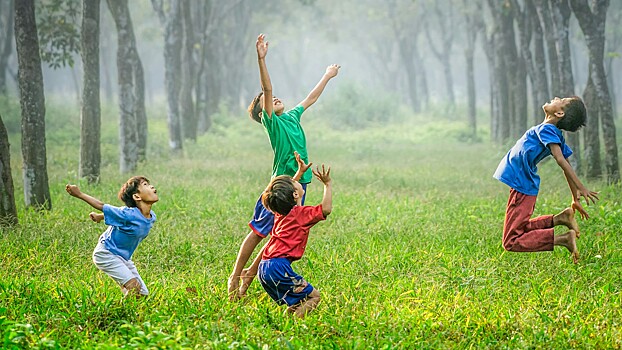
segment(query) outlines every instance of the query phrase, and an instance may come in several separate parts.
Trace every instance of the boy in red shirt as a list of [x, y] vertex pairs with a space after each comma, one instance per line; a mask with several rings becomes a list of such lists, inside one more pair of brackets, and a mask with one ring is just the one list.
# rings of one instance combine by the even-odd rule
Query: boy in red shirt
[[[324, 192], [321, 204], [314, 206], [302, 206], [302, 199], [305, 193], [303, 188], [296, 178], [310, 166], [299, 161], [298, 172], [294, 178], [286, 175], [276, 176], [270, 183], [262, 195], [262, 202], [265, 207], [274, 213], [274, 226], [270, 240], [263, 249], [262, 260], [259, 265], [258, 274], [259, 280], [262, 286], [276, 303], [289, 305], [287, 311], [301, 318], [317, 307], [320, 300], [320, 292], [291, 269], [291, 262], [299, 260], [302, 256], [306, 247], [310, 228], [330, 214], [332, 209], [332, 191], [330, 173], [330, 167], [321, 166], [312, 171], [315, 177], [324, 184]], [[296, 155], [297, 161], [300, 156]]]

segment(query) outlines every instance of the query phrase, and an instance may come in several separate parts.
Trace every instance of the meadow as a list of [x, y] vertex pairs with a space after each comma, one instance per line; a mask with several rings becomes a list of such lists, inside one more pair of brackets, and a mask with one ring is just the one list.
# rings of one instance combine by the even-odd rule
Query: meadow
[[[565, 249], [532, 254], [506, 253], [500, 243], [508, 188], [491, 177], [500, 159], [511, 145], [490, 145], [484, 125], [480, 142], [462, 142], [466, 126], [460, 121], [419, 114], [387, 125], [377, 124], [360, 129], [334, 127], [312, 110], [303, 117], [312, 163], [331, 165], [334, 182], [334, 209], [329, 218], [313, 227], [306, 252], [293, 268], [320, 290], [323, 298], [317, 310], [301, 321], [285, 315], [255, 280], [242, 302], [228, 302], [226, 290], [227, 280], [257, 198], [270, 179], [272, 155], [267, 138], [260, 126], [241, 113], [236, 118], [216, 116], [214, 127], [194, 143], [186, 143], [183, 157], [168, 154], [165, 108], [150, 109], [148, 161], [140, 165], [135, 174], [145, 174], [157, 188], [161, 200], [152, 207], [159, 218], [147, 239], [140, 244], [133, 258], [151, 293], [146, 299], [123, 298], [118, 286], [91, 263], [91, 253], [106, 226], [89, 221], [90, 206], [66, 194], [64, 184], [79, 183], [83, 191], [114, 205], [121, 205], [115, 194], [130, 174], [118, 174], [117, 121], [113, 106], [104, 107], [102, 119], [102, 180], [93, 186], [77, 178], [79, 147], [78, 110], [50, 100], [47, 110], [48, 171], [53, 210], [47, 211], [26, 210], [23, 205], [18, 106], [3, 100], [3, 117], [11, 135], [13, 173], [20, 225], [0, 232], [0, 348], [158, 348], [261, 349], [552, 348], [622, 348], [622, 245], [618, 240], [622, 218], [621, 187], [586, 181], [589, 188], [600, 191], [601, 201], [587, 208], [592, 217], [579, 223], [582, 233], [578, 244], [582, 259], [575, 265]], [[539, 167], [543, 183], [535, 214], [555, 214], [570, 204], [570, 196], [560, 168], [550, 160]], [[320, 203], [323, 188], [316, 179], [308, 188], [307, 204]]]

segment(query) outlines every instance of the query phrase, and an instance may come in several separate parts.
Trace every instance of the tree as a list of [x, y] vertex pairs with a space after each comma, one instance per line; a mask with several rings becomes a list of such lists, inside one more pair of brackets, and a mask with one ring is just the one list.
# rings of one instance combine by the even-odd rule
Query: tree
[[474, 73], [474, 55], [477, 38], [484, 25], [480, 17], [482, 12], [481, 3], [477, 1], [464, 0], [464, 11], [466, 43], [464, 54], [466, 66], [467, 99], [468, 107], [468, 123], [474, 140], [477, 135], [476, 102], [475, 74]]
[[101, 153], [100, 146], [101, 113], [100, 108], [100, 86], [99, 41], [100, 0], [83, 0], [83, 9], [81, 35], [83, 70], [83, 90], [81, 112], [81, 124], [79, 173], [79, 177], [86, 177], [90, 183], [98, 181], [100, 174]]
[[616, 136], [616, 130], [613, 113], [611, 99], [604, 67], [604, 56], [606, 12], [609, 5], [609, 0], [594, 0], [591, 9], [586, 0], [570, 0], [570, 3], [585, 37], [587, 46], [589, 51], [590, 79], [594, 86], [594, 90], [597, 96], [599, 115], [603, 132], [603, 136], [605, 145], [605, 164], [607, 179], [608, 183], [616, 183], [620, 181], [619, 163], [618, 158]]
[[[123, 173], [135, 171], [141, 153], [138, 130], [146, 130], [146, 124], [139, 124], [137, 109], [140, 102], [136, 95], [137, 74], [136, 70], [138, 57], [132, 23], [128, 6], [127, 0], [106, 0], [117, 29], [117, 60], [119, 95], [119, 108], [120, 112], [119, 129], [120, 151], [120, 171]], [[137, 77], [143, 76], [139, 72]]]
[[164, 11], [163, 0], [152, 0], [152, 5], [164, 29], [163, 35], [164, 43], [165, 82], [168, 106], [167, 119], [169, 131], [169, 148], [175, 153], [181, 153], [183, 147], [181, 126], [179, 108], [180, 83], [181, 61], [180, 53], [182, 48], [181, 39], [181, 32], [182, 28], [181, 19], [181, 9], [179, 0], [170, 0], [168, 4], [168, 11]]
[[433, 5], [433, 11], [434, 15], [431, 17], [437, 20], [438, 24], [440, 39], [440, 48], [435, 47], [436, 40], [433, 40], [430, 33], [430, 27], [426, 25], [425, 28], [425, 33], [431, 50], [434, 55], [441, 64], [443, 68], [443, 72], [445, 80], [445, 88], [447, 92], [447, 97], [449, 101], [449, 106], [452, 110], [455, 106], [455, 99], [454, 86], [450, 60], [452, 56], [451, 52], [454, 40], [454, 31], [443, 23], [448, 20], [452, 23], [455, 19], [452, 3], [447, 6], [443, 6], [439, 1], [435, 1]]
[[181, 5], [182, 11], [183, 34], [184, 38], [182, 47], [181, 62], [182, 74], [180, 96], [180, 108], [184, 138], [195, 141], [197, 136], [197, 123], [193, 99], [195, 75], [194, 50], [195, 44], [194, 35], [194, 31], [191, 13], [191, 5], [189, 1], [183, 1]]
[[0, 226], [8, 226], [17, 224], [18, 221], [14, 195], [14, 189], [10, 163], [10, 148], [7, 131], [0, 115]]
[[0, 2], [0, 28], [3, 28], [0, 33], [0, 94], [6, 94], [7, 89], [6, 76], [8, 61], [12, 52], [13, 31], [14, 11], [14, 0]]
[[42, 73], [36, 22], [34, 0], [21, 0], [16, 2], [15, 15], [15, 34], [18, 64], [18, 76], [22, 122], [22, 139], [23, 177], [25, 201], [26, 206], [51, 209], [52, 205], [49, 190], [47, 170], [45, 124], [45, 103]]

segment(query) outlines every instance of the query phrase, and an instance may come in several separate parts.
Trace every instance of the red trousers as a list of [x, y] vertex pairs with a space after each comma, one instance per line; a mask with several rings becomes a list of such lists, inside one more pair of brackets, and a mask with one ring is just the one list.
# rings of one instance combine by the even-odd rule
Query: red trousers
[[523, 194], [511, 188], [508, 200], [505, 218], [503, 234], [503, 246], [505, 250], [517, 252], [525, 252], [552, 251], [554, 247], [554, 226], [553, 215], [542, 216], [531, 219], [534, 209], [537, 197]]

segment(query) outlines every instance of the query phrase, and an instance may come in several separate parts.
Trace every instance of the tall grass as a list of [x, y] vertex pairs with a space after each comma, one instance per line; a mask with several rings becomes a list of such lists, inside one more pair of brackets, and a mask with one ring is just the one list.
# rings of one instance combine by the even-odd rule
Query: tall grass
[[[601, 202], [587, 209], [594, 218], [581, 222], [580, 263], [576, 266], [564, 249], [535, 254], [506, 253], [501, 246], [501, 232], [508, 189], [491, 177], [506, 148], [483, 143], [465, 144], [457, 141], [465, 127], [461, 122], [418, 116], [393, 124], [349, 131], [335, 130], [310, 110], [303, 118], [312, 162], [332, 165], [334, 182], [334, 210], [329, 219], [314, 226], [306, 252], [293, 268], [320, 290], [323, 298], [317, 310], [301, 321], [283, 315], [283, 308], [272, 302], [255, 281], [246, 299], [233, 304], [226, 300], [226, 281], [247, 228], [255, 201], [270, 178], [271, 150], [260, 126], [244, 117], [218, 121], [213, 131], [186, 145], [183, 158], [168, 154], [166, 124], [160, 108], [150, 112], [148, 160], [135, 173], [146, 175], [157, 188], [161, 199], [153, 208], [159, 218], [148, 238], [138, 248], [133, 258], [151, 293], [145, 300], [123, 299], [117, 286], [91, 263], [91, 253], [104, 226], [90, 222], [88, 205], [65, 194], [66, 182], [80, 182], [82, 190], [111, 204], [122, 205], [114, 195], [129, 174], [118, 174], [117, 124], [113, 108], [104, 109], [102, 182], [91, 186], [77, 179], [79, 137], [77, 113], [59, 106], [48, 108], [48, 163], [53, 210], [40, 212], [23, 209], [18, 135], [12, 134], [13, 168], [21, 224], [0, 234], [0, 333], [4, 348], [253, 348], [347, 348], [621, 348], [621, 245], [618, 240], [622, 213], [619, 187], [590, 182], [589, 187], [601, 191]], [[551, 161], [541, 165], [542, 187], [535, 214], [557, 213], [571, 202], [561, 170]], [[307, 204], [320, 202], [321, 186], [315, 181], [308, 189]]]

